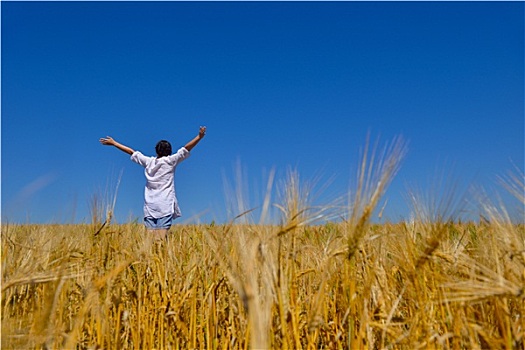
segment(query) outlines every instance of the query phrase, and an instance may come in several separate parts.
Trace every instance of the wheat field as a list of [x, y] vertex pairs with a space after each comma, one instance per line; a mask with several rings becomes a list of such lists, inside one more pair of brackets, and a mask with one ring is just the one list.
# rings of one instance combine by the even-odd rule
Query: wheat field
[[[266, 224], [246, 219], [248, 210], [239, 205], [239, 218], [227, 224], [175, 225], [166, 241], [154, 241], [148, 238], [142, 225], [136, 223], [118, 224], [112, 222], [110, 214], [102, 224], [99, 214], [92, 224], [72, 225], [31, 225], [3, 224], [1, 238], [2, 266], [2, 349], [416, 349], [524, 349], [525, 315], [525, 224], [511, 221], [502, 208], [483, 202], [485, 219], [478, 222], [452, 220], [454, 212], [435, 204], [426, 205], [415, 200], [415, 219], [406, 222], [377, 224], [370, 220], [390, 180], [395, 174], [401, 155], [397, 146], [388, 150], [381, 161], [367, 162], [371, 156], [364, 155], [352, 201], [343, 220], [319, 222], [313, 220], [328, 214], [330, 207], [309, 207], [308, 193], [295, 175], [289, 178], [277, 207], [283, 215], [278, 224]], [[508, 178], [507, 189], [523, 203], [523, 175]], [[263, 204], [263, 210], [271, 205], [268, 197]]]
[[31, 226], [6, 226], [2, 235], [2, 348], [76, 348], [133, 349], [304, 348], [346, 349], [369, 348], [523, 348], [524, 312], [523, 286], [524, 276], [523, 226], [508, 226], [464, 224], [409, 225], [405, 224], [369, 226], [355, 252], [348, 254], [347, 227], [344, 223], [294, 228], [284, 233], [277, 227], [252, 225], [210, 226], [182, 226], [175, 228], [167, 242], [146, 244], [142, 227], [138, 225], [111, 225], [96, 236], [91, 225]]

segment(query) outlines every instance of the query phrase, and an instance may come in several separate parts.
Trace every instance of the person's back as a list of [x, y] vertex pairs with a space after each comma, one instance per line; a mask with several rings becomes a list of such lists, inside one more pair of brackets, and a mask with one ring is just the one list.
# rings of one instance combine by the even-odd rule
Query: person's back
[[144, 217], [150, 217], [156, 219], [172, 215], [173, 219], [182, 216], [176, 197], [175, 186], [174, 182], [175, 178], [175, 170], [178, 164], [191, 154], [183, 147], [174, 154], [168, 156], [154, 157], [150, 157], [144, 156], [140, 151], [136, 151], [131, 155], [131, 160], [137, 163], [145, 168], [144, 172], [146, 179], [146, 183], [144, 196], [145, 200], [144, 205]]
[[171, 154], [171, 145], [168, 141], [164, 140], [159, 141], [155, 147], [157, 155], [156, 157], [150, 157], [143, 155], [140, 151], [136, 151], [116, 141], [112, 137], [101, 138], [100, 142], [105, 145], [111, 145], [130, 155], [132, 160], [145, 168], [144, 172], [146, 179], [146, 183], [144, 195], [144, 223], [148, 231], [155, 238], [164, 238], [172, 224], [172, 220], [182, 215], [177, 200], [175, 189], [175, 170], [178, 164], [183, 160], [189, 157], [191, 149], [204, 137], [206, 131], [206, 127], [200, 127], [198, 135], [178, 150], [175, 154]]

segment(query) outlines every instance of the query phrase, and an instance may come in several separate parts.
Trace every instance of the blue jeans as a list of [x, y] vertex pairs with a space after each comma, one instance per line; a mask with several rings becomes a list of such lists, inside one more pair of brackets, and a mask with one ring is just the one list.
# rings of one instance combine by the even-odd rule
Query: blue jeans
[[171, 227], [173, 218], [172, 215], [171, 215], [159, 218], [147, 217], [144, 218], [144, 223], [147, 229], [168, 229]]

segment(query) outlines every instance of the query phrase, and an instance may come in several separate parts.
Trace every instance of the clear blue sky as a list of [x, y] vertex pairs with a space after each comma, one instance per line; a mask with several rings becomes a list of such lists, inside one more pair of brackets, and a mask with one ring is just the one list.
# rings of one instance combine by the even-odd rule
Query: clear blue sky
[[[127, 145], [153, 156], [156, 141], [167, 138], [177, 149], [195, 136], [200, 125], [208, 126], [207, 136], [177, 170], [177, 193], [184, 216], [180, 222], [227, 220], [223, 174], [233, 182], [235, 163], [240, 161], [246, 172], [250, 206], [260, 206], [267, 173], [274, 167], [280, 180], [289, 167], [296, 168], [302, 179], [334, 179], [319, 201], [347, 194], [353, 180], [367, 133], [386, 141], [400, 134], [409, 142], [409, 151], [401, 169], [387, 193], [386, 219], [395, 221], [410, 216], [406, 201], [407, 188], [426, 187], [438, 173], [452, 173], [463, 184], [498, 189], [497, 178], [515, 167], [524, 170], [524, 2], [134, 2], [1, 2], [1, 92], [2, 220], [10, 222], [90, 222], [89, 202], [94, 193], [112, 190], [119, 173], [123, 171], [115, 212], [118, 223], [142, 217], [143, 170], [123, 153], [99, 144], [99, 137], [109, 135]], [[502, 195], [511, 212], [520, 203]]]

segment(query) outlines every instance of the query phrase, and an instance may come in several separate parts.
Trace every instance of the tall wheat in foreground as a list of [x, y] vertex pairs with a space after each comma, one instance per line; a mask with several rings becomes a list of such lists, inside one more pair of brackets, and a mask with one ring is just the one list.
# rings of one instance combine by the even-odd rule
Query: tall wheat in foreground
[[[395, 141], [382, 152], [364, 152], [355, 187], [343, 212], [339, 203], [313, 207], [311, 186], [301, 182], [298, 173], [290, 172], [275, 203], [269, 194], [264, 200], [262, 215], [274, 204], [280, 214], [278, 222], [270, 224], [248, 220], [251, 208], [238, 205], [239, 218], [226, 225], [176, 225], [169, 240], [161, 244], [145, 241], [143, 227], [137, 224], [73, 225], [3, 225], [1, 241], [2, 257], [2, 348], [27, 349], [329, 349], [515, 349], [524, 347], [525, 224], [511, 221], [504, 208], [483, 199], [484, 221], [480, 223], [464, 223], [436, 214], [431, 220], [416, 213], [428, 212], [418, 200], [412, 222], [374, 224], [371, 219], [405, 152], [404, 143]], [[507, 177], [507, 187], [519, 196], [523, 175]], [[335, 215], [345, 218], [336, 222], [330, 220]], [[274, 185], [272, 175], [267, 188]]]

